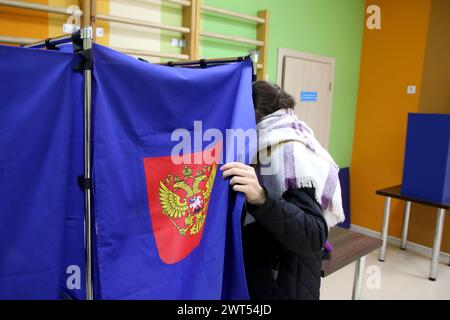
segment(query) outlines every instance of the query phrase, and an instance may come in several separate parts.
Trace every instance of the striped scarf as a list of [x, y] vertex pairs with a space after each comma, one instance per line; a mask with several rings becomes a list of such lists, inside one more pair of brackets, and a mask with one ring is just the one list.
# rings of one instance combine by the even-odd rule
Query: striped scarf
[[310, 188], [315, 188], [316, 201], [321, 205], [326, 222], [330, 228], [343, 221], [345, 218], [342, 206], [341, 191], [338, 174], [339, 169], [330, 155], [320, 144], [313, 135], [313, 131], [303, 122], [298, 119], [292, 109], [281, 109], [263, 118], [258, 124], [258, 153], [259, 159], [258, 176], [262, 185], [276, 194], [281, 196], [287, 189]]

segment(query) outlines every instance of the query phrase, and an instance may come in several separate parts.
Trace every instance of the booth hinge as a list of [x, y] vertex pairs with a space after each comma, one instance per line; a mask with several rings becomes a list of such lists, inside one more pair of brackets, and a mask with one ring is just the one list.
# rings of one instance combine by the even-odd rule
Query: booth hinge
[[77, 54], [81, 58], [79, 62], [72, 68], [77, 71], [92, 70], [93, 68], [93, 53], [92, 48], [84, 49], [83, 44], [84, 39], [88, 38], [92, 38], [92, 28], [91, 27], [87, 28], [83, 28], [73, 33], [71, 37], [73, 46], [73, 52]]
[[49, 50], [59, 51], [58, 47], [54, 44], [51, 42], [51, 38], [49, 38], [45, 40], [45, 47], [48, 51]]
[[92, 49], [81, 50], [75, 53], [81, 58], [79, 62], [75, 64], [76, 65], [72, 68], [77, 71], [92, 70], [93, 68], [93, 53]]
[[90, 178], [86, 178], [83, 176], [78, 176], [78, 183], [79, 187], [83, 190], [88, 190], [92, 189], [92, 179]]

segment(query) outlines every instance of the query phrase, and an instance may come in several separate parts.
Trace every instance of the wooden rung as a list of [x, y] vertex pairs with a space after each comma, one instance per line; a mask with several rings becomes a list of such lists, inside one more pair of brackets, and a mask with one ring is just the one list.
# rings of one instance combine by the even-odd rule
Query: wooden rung
[[262, 41], [249, 39], [235, 36], [231, 36], [214, 33], [208, 32], [200, 32], [200, 35], [206, 37], [224, 40], [242, 43], [258, 46], [259, 47], [264, 46], [264, 42]]
[[171, 4], [176, 4], [184, 6], [189, 6], [191, 5], [191, 1], [183, 0], [162, 0], [162, 2], [173, 3]]
[[178, 27], [159, 23], [140, 20], [123, 17], [114, 16], [102, 14], [97, 14], [96, 16], [97, 20], [101, 20], [120, 23], [139, 26], [152, 28], [164, 30], [173, 31], [183, 33], [189, 33], [191, 29], [184, 27]]
[[220, 14], [231, 17], [237, 18], [254, 22], [259, 23], [265, 23], [265, 19], [259, 17], [247, 15], [226, 10], [202, 4], [201, 9], [206, 12], [208, 12]]
[[141, 56], [157, 57], [164, 58], [180, 60], [188, 60], [189, 56], [188, 55], [178, 54], [165, 53], [153, 51], [142, 50], [117, 47], [110, 47], [113, 49], [117, 51], [121, 52], [125, 54]]
[[20, 44], [27, 44], [39, 41], [38, 39], [26, 38], [17, 37], [5, 36], [0, 36], [0, 41], [1, 43]]
[[[84, 26], [90, 26], [92, 25], [91, 16], [93, 15], [91, 5], [91, 0], [79, 0], [79, 4], [84, 13], [84, 14], [81, 21], [81, 25]], [[94, 39], [95, 41], [95, 31], [93, 34]], [[96, 0], [93, 1], [96, 2]]]
[[258, 10], [258, 16], [266, 21], [266, 24], [257, 24], [257, 40], [265, 44], [257, 47], [259, 57], [259, 61], [263, 68], [257, 70], [257, 80], [266, 80], [267, 74], [268, 49], [268, 44], [269, 22], [269, 14], [267, 10]]
[[184, 7], [189, 6], [191, 5], [191, 1], [185, 0], [139, 0], [139, 2], [143, 2], [152, 4], [161, 5], [165, 3], [173, 4], [176, 5], [180, 5]]
[[189, 56], [191, 60], [192, 59], [197, 59], [199, 56], [199, 51], [200, 37], [199, 33], [200, 25], [200, 0], [191, 0], [191, 5], [186, 7], [182, 7], [182, 26], [190, 28], [190, 32], [182, 36], [186, 43], [186, 46], [182, 48], [182, 53]]
[[[5, 6], [32, 10], [46, 12], [50, 13], [54, 13], [68, 15], [74, 14], [71, 12], [67, 12], [67, 8], [45, 5], [36, 3], [32, 3], [21, 1], [4, 0], [0, 0], [0, 6]], [[79, 16], [83, 16], [83, 13], [80, 9]]]

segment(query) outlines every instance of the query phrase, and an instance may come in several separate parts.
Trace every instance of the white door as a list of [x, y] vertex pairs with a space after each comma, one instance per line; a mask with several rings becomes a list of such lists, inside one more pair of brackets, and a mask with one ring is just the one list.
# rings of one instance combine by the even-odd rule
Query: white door
[[334, 71], [334, 58], [322, 57], [293, 51], [285, 49], [280, 49], [279, 56], [279, 70], [282, 69], [281, 78], [279, 73], [279, 83], [283, 89], [294, 97], [296, 101], [296, 105], [295, 110], [298, 117], [312, 128], [315, 136], [324, 148], [328, 149], [329, 137], [331, 121], [332, 105], [332, 95]]

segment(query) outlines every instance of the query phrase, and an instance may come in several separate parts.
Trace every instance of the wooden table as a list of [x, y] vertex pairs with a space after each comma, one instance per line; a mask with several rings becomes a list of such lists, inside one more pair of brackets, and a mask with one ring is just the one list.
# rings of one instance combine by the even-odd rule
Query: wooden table
[[387, 241], [389, 220], [390, 210], [391, 198], [399, 199], [405, 201], [405, 205], [403, 221], [402, 235], [400, 248], [406, 251], [406, 245], [409, 221], [411, 205], [413, 202], [437, 208], [437, 215], [435, 231], [435, 235], [432, 254], [429, 277], [430, 281], [435, 281], [440, 252], [442, 237], [445, 215], [445, 211], [450, 209], [450, 203], [441, 203], [424, 200], [416, 197], [412, 197], [401, 194], [401, 185], [375, 191], [377, 194], [385, 197], [385, 203], [383, 220], [381, 237], [383, 242], [379, 256], [379, 261], [383, 262], [385, 261]]
[[321, 274], [323, 278], [356, 261], [356, 266], [353, 287], [352, 300], [358, 300], [361, 298], [362, 284], [365, 260], [367, 255], [382, 246], [382, 241], [350, 230], [337, 227], [330, 229], [328, 240], [333, 246], [333, 250], [322, 262], [322, 269]]

